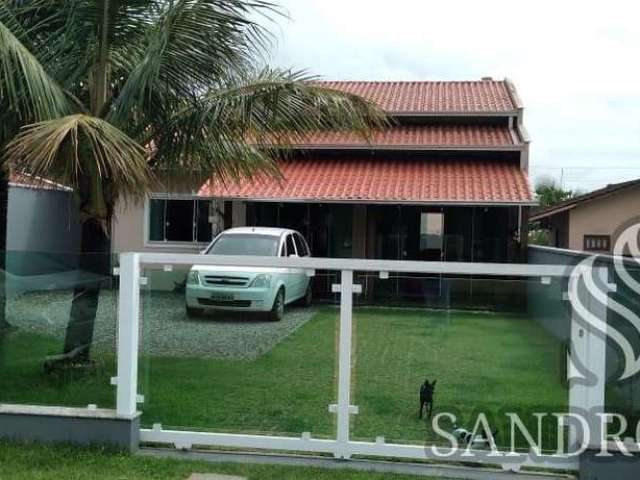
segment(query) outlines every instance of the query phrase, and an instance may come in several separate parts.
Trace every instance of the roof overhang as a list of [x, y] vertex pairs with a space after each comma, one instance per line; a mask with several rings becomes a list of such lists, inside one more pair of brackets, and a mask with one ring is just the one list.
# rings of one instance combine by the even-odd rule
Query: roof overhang
[[423, 201], [407, 200], [408, 201], [386, 200], [354, 199], [328, 199], [306, 198], [262, 198], [258, 197], [254, 198], [244, 197], [209, 196], [198, 193], [196, 197], [216, 200], [254, 202], [259, 203], [293, 203], [316, 204], [355, 204], [360, 205], [364, 204], [371, 205], [403, 205], [426, 206], [447, 206], [508, 207], [528, 207], [537, 206], [539, 202], [533, 201], [512, 202], [510, 201], [463, 201], [442, 199], [444, 200]]
[[461, 117], [508, 117], [517, 116], [519, 112], [518, 110], [506, 110], [502, 111], [426, 111], [422, 112], [406, 111], [385, 111], [386, 115], [391, 117], [410, 118], [433, 118], [450, 117], [454, 118]]
[[324, 150], [337, 151], [344, 150], [348, 151], [352, 150], [371, 151], [414, 151], [418, 152], [441, 151], [463, 151], [465, 152], [478, 151], [488, 152], [493, 151], [497, 152], [506, 151], [518, 152], [523, 150], [526, 146], [522, 144], [518, 145], [494, 146], [474, 146], [452, 145], [408, 145], [396, 144], [392, 145], [384, 144], [369, 144], [359, 145], [337, 144], [296, 144], [287, 148], [293, 150], [308, 150], [319, 151]]
[[199, 197], [208, 198], [269, 202], [399, 204], [424, 205], [470, 205], [531, 206], [536, 204], [526, 173], [515, 162], [496, 160], [466, 159], [419, 159], [383, 158], [351, 155], [340, 158], [300, 158], [284, 161], [279, 166], [282, 175], [281, 179], [263, 176], [236, 182], [213, 179], [204, 184], [198, 193]]
[[531, 216], [529, 221], [537, 221], [572, 209], [588, 203], [612, 196], [632, 188], [640, 187], [640, 179], [637, 179], [608, 186], [570, 199], [550, 207], [548, 207]]
[[562, 207], [555, 209], [551, 211], [544, 211], [537, 214], [532, 214], [528, 220], [532, 222], [544, 219], [560, 213], [568, 211], [578, 206], [574, 203], [575, 204], [566, 205]]

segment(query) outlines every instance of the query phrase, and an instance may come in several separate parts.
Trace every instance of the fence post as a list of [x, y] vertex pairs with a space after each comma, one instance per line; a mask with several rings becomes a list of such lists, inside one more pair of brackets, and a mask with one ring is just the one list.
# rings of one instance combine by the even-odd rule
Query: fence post
[[337, 448], [334, 454], [336, 458], [347, 459], [351, 456], [348, 444], [350, 436], [350, 415], [357, 412], [357, 408], [350, 405], [351, 373], [352, 333], [352, 317], [353, 293], [361, 290], [353, 286], [353, 270], [341, 270], [341, 285], [334, 285], [333, 291], [340, 290], [340, 323], [339, 346], [338, 393], [338, 402], [334, 410], [337, 415]]
[[116, 380], [117, 392], [116, 410], [119, 417], [131, 417], [135, 415], [137, 410], [137, 385], [138, 363], [140, 282], [140, 273], [139, 254], [133, 253], [122, 253], [120, 257], [120, 271], [118, 317], [117, 340], [117, 376]]
[[[579, 316], [574, 307], [572, 311], [571, 338], [571, 356], [576, 362], [571, 361], [569, 371], [570, 376], [569, 405], [570, 413], [586, 416], [585, 420], [589, 429], [588, 447], [600, 449], [603, 436], [601, 418], [597, 415], [605, 413], [606, 359], [606, 341], [605, 334], [592, 325], [580, 321]], [[582, 286], [578, 291], [579, 301], [584, 302], [590, 313], [606, 325], [608, 313], [608, 302], [601, 303]], [[603, 267], [593, 267], [593, 278], [597, 280], [597, 284], [608, 301], [608, 294], [615, 289], [615, 285], [608, 284], [608, 270]], [[583, 442], [583, 438], [578, 437], [575, 425], [569, 427], [569, 448], [579, 447]], [[578, 365], [585, 370], [586, 378], [582, 378]]]

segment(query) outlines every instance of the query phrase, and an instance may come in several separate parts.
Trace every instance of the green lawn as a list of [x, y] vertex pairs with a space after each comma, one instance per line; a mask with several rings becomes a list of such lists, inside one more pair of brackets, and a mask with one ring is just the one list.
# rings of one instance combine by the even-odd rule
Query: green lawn
[[[451, 411], [459, 414], [460, 425], [471, 429], [476, 412], [487, 413], [504, 434], [500, 441], [507, 441], [508, 424], [504, 422], [504, 410], [524, 413], [566, 411], [567, 392], [561, 384], [560, 359], [561, 347], [535, 320], [519, 315], [444, 311], [359, 308], [354, 311], [353, 402], [361, 411], [353, 417], [353, 438], [369, 440], [382, 435], [389, 441], [420, 443], [434, 439], [430, 425], [418, 420], [418, 389], [425, 377], [438, 380], [435, 411]], [[307, 430], [317, 437], [334, 436], [334, 415], [328, 412], [328, 404], [336, 402], [337, 336], [338, 309], [326, 307], [307, 323], [266, 354], [255, 360], [225, 360], [209, 358], [142, 357], [140, 361], [140, 393], [145, 394], [143, 424], [162, 423], [163, 427], [238, 432], [255, 432], [299, 435]], [[115, 393], [108, 380], [115, 370], [112, 355], [100, 356], [97, 372], [80, 378], [47, 378], [40, 372], [44, 354], [59, 352], [59, 341], [17, 332], [0, 343], [0, 398], [1, 402], [113, 406]], [[545, 435], [546, 445], [555, 448], [555, 428], [548, 427]]]
[[416, 480], [416, 476], [409, 476], [328, 469], [241, 464], [216, 464], [201, 462], [133, 456], [103, 450], [62, 446], [25, 445], [0, 442], [0, 479], [5, 480], [98, 480], [115, 479], [138, 480], [185, 480], [193, 473], [213, 473], [243, 476], [251, 480], [409, 480]]

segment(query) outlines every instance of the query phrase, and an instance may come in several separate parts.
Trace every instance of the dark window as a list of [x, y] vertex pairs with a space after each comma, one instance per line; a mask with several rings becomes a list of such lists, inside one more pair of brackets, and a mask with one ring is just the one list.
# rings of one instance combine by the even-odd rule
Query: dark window
[[149, 205], [149, 241], [165, 241], [165, 213], [166, 201], [151, 199]]
[[584, 235], [584, 250], [591, 251], [610, 251], [611, 237], [608, 235]]
[[211, 202], [205, 201], [196, 201], [196, 240], [201, 243], [207, 243], [211, 241], [212, 237], [212, 224], [209, 217], [213, 213], [210, 212]]
[[212, 228], [209, 219], [209, 210], [211, 202], [206, 200], [158, 199], [149, 199], [149, 241], [185, 242], [197, 242], [206, 243], [212, 240]]
[[297, 254], [294, 246], [293, 237], [292, 235], [287, 235], [286, 239], [287, 251], [287, 255], [290, 256]]
[[194, 202], [187, 200], [168, 200], [166, 203], [165, 226], [165, 240], [169, 241], [184, 242], [192, 242], [194, 239]]
[[309, 252], [306, 243], [300, 234], [294, 234], [294, 239], [297, 251], [299, 256], [304, 257], [309, 256]]

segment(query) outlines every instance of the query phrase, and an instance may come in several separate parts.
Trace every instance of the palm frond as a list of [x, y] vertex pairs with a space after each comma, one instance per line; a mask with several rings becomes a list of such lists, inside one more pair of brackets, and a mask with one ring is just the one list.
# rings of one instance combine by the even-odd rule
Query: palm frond
[[176, 106], [175, 112], [164, 112], [163, 120], [153, 122], [153, 128], [147, 129], [148, 141], [153, 141], [155, 152], [153, 163], [155, 169], [168, 170], [175, 164], [199, 181], [202, 174], [216, 176], [223, 181], [233, 181], [259, 174], [278, 176], [277, 160], [286, 158], [292, 140], [311, 131], [345, 129], [359, 132], [366, 137], [372, 129], [382, 126], [386, 121], [382, 112], [374, 105], [359, 97], [323, 87], [314, 82], [315, 77], [310, 77], [301, 72], [287, 72], [272, 70], [264, 70], [232, 86], [233, 79], [228, 79], [226, 88], [211, 91], [199, 98]]
[[0, 96], [7, 98], [10, 107], [23, 119], [38, 120], [50, 119], [70, 113], [72, 109], [67, 95], [57, 82], [51, 77], [38, 60], [24, 45], [9, 27], [0, 21]]
[[26, 171], [33, 175], [48, 178], [82, 191], [87, 176], [109, 183], [117, 191], [113, 193], [129, 196], [141, 196], [146, 192], [152, 180], [152, 176], [147, 165], [147, 153], [140, 145], [118, 129], [102, 119], [81, 114], [76, 114], [30, 125], [24, 128], [7, 146], [6, 157], [8, 163], [18, 171]]
[[232, 71], [241, 71], [267, 49], [270, 37], [266, 30], [252, 18], [268, 17], [279, 12], [272, 3], [264, 0], [177, 0], [169, 3], [164, 2], [165, 6], [147, 36], [145, 53], [127, 79], [114, 106], [113, 120], [119, 123], [134, 111], [152, 107], [151, 99], [160, 92], [165, 98], [173, 96], [184, 98], [198, 95]]

